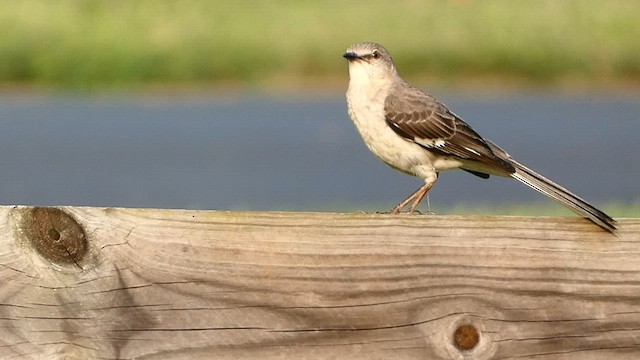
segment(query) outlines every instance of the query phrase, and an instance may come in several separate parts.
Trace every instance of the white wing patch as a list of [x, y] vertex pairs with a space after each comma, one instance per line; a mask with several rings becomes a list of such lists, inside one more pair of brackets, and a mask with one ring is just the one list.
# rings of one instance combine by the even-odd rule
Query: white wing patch
[[444, 147], [446, 143], [445, 140], [441, 139], [437, 139], [433, 140], [429, 139], [429, 140], [421, 138], [418, 138], [414, 140], [419, 144], [426, 147], [435, 148], [439, 148]]
[[464, 147], [464, 149], [478, 156], [481, 156], [481, 154], [477, 151], [473, 149], [468, 147]]

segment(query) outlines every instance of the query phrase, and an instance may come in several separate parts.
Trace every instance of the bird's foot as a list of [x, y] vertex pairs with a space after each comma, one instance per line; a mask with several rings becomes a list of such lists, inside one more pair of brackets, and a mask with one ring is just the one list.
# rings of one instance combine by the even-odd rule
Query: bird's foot
[[392, 210], [385, 212], [376, 212], [376, 214], [393, 214], [395, 215], [399, 214], [410, 215], [436, 215], [435, 211], [429, 210], [425, 212], [424, 213], [419, 210], [415, 209], [416, 210], [409, 210], [403, 211], [399, 209], [392, 209]]
[[402, 211], [402, 209], [395, 209], [395, 208], [391, 210], [386, 212], [381, 212], [381, 214], [390, 214], [397, 215], [402, 214], [404, 215], [421, 214], [421, 212], [417, 210], [410, 210]]

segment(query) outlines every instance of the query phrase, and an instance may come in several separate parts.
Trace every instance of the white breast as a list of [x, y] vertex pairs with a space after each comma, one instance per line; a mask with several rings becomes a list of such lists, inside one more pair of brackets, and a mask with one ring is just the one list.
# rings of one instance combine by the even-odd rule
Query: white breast
[[[368, 81], [362, 79], [369, 79], [363, 74], [357, 74], [358, 69], [350, 69], [351, 78], [347, 92], [348, 112], [368, 148], [380, 159], [392, 167], [405, 173], [422, 178], [435, 178], [436, 172], [431, 155], [421, 147], [414, 143], [406, 140], [395, 133], [386, 123], [385, 119], [384, 102], [388, 93], [389, 86], [374, 86]], [[356, 81], [353, 80], [356, 74]]]

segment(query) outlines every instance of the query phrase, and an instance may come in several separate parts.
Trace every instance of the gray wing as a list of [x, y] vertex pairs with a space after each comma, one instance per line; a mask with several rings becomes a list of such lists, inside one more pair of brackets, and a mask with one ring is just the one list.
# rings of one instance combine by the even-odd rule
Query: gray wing
[[385, 115], [386, 123], [400, 136], [430, 150], [446, 156], [452, 156], [471, 161], [476, 161], [512, 173], [516, 170], [509, 161], [500, 157], [493, 152], [487, 142], [467, 124], [436, 99], [415, 88], [410, 87], [408, 92], [405, 86], [400, 93], [396, 92], [389, 95], [385, 102]]

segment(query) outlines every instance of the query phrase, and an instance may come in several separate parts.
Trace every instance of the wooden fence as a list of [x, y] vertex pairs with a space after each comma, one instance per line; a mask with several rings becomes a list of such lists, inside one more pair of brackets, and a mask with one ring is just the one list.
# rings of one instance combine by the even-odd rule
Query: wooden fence
[[0, 359], [507, 359], [583, 359], [640, 358], [640, 219], [621, 219], [617, 237], [579, 218], [480, 217], [314, 213], [195, 211], [74, 207], [47, 208], [0, 207]]

